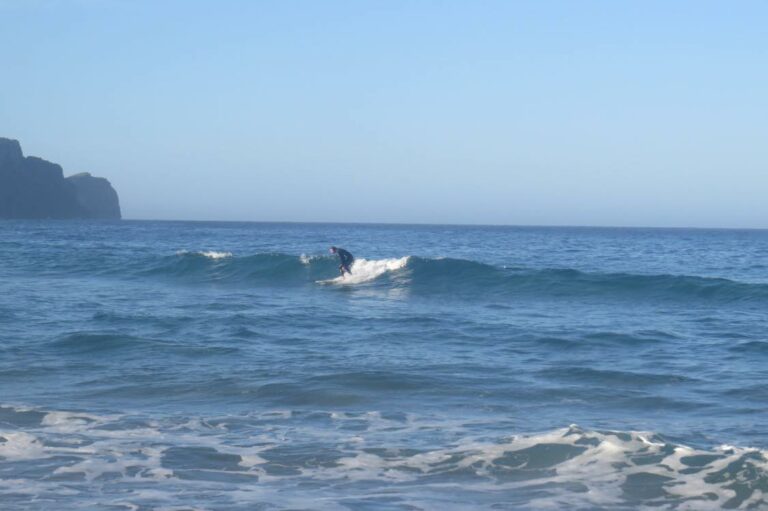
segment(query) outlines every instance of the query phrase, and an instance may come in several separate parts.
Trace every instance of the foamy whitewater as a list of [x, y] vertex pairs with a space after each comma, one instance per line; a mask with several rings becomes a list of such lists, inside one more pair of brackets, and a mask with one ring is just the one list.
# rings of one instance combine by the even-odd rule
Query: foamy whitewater
[[[683, 510], [768, 509], [768, 383], [768, 231], [752, 231], [159, 222], [0, 222], [0, 510], [339, 510], [656, 509]], [[330, 245], [342, 246], [357, 256], [350, 275], [339, 277], [337, 258], [327, 253]]]
[[362, 258], [355, 260], [350, 268], [351, 272], [332, 279], [318, 281], [318, 283], [344, 285], [350, 285], [359, 284], [372, 281], [388, 272], [393, 272], [405, 268], [410, 257], [403, 257], [395, 259], [369, 260]]

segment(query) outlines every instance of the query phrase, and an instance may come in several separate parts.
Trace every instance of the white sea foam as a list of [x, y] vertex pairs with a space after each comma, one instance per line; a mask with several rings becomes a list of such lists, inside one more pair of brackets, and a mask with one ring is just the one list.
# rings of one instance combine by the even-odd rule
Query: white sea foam
[[[177, 495], [210, 491], [242, 506], [259, 503], [281, 508], [343, 509], [343, 499], [363, 499], [387, 493], [414, 507], [426, 509], [491, 509], [494, 503], [514, 502], [517, 509], [604, 508], [714, 510], [728, 506], [743, 509], [768, 507], [768, 501], [761, 489], [768, 480], [767, 452], [756, 449], [728, 446], [705, 450], [670, 443], [651, 432], [586, 431], [574, 426], [536, 434], [493, 438], [471, 436], [476, 424], [436, 417], [344, 411], [310, 413], [279, 410], [232, 417], [199, 417], [155, 419], [46, 410], [39, 423], [23, 427], [0, 423], [0, 470], [12, 477], [0, 480], [0, 497], [23, 494], [42, 498], [69, 499], [61, 507], [122, 506], [128, 508], [189, 509]], [[12, 473], [13, 463], [24, 461], [27, 472]], [[441, 497], [447, 484], [453, 488], [450, 504]], [[491, 496], [478, 503], [473, 500], [478, 491]], [[416, 439], [446, 438], [426, 444]], [[366, 483], [357, 489], [355, 481]]]
[[201, 255], [213, 259], [220, 259], [229, 258], [233, 256], [234, 255], [230, 252], [204, 251], [206, 252], [201, 252]]
[[299, 257], [300, 262], [304, 265], [309, 265], [313, 261], [319, 258], [318, 256], [312, 255], [307, 255], [302, 253]]
[[372, 281], [387, 272], [399, 270], [405, 267], [408, 263], [410, 256], [399, 258], [394, 258], [375, 260], [355, 259], [350, 269], [352, 274], [348, 274], [320, 282], [324, 283], [350, 285]]
[[40, 439], [33, 435], [25, 432], [7, 432], [0, 429], [0, 459], [17, 461], [31, 459], [36, 459], [45, 456], [46, 450]]
[[205, 257], [211, 259], [215, 260], [229, 258], [233, 256], [232, 252], [220, 251], [193, 251], [181, 250], [177, 251], [177, 255], [183, 255], [192, 254]]

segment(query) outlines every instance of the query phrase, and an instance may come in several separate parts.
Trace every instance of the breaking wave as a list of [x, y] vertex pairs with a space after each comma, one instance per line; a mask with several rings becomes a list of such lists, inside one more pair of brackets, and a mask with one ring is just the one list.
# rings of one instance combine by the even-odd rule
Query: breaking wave
[[[449, 485], [461, 485], [462, 491], [446, 509], [490, 509], [502, 502], [515, 508], [634, 509], [714, 510], [727, 508], [756, 509], [767, 505], [768, 459], [764, 450], [723, 445], [706, 448], [688, 447], [651, 432], [586, 430], [574, 425], [538, 434], [473, 438], [468, 424], [411, 415], [374, 412], [316, 412], [279, 410], [224, 417], [172, 417], [151, 419], [123, 414], [108, 415], [7, 406], [0, 406], [0, 469], [21, 464], [27, 468], [10, 479], [0, 479], [0, 493], [5, 509], [21, 509], [31, 499], [54, 499], [62, 508], [88, 508], [95, 503], [124, 510], [182, 503], [180, 495], [226, 488], [238, 498], [238, 505], [258, 504], [284, 508], [341, 509], [351, 498], [363, 508], [376, 507], [382, 491], [404, 507], [421, 508]], [[427, 447], [409, 441], [415, 433], [450, 431], [452, 440]], [[225, 509], [230, 502], [213, 500], [211, 507]], [[354, 431], [365, 432], [365, 440], [348, 436]]]
[[319, 281], [319, 283], [348, 285], [359, 284], [372, 281], [389, 272], [394, 272], [402, 269], [406, 267], [410, 258], [407, 257], [396, 259], [390, 259], [374, 260], [358, 259], [354, 261], [351, 267], [351, 273], [331, 279]]
[[210, 283], [247, 286], [314, 286], [320, 284], [331, 288], [370, 287], [404, 290], [412, 294], [447, 296], [490, 300], [520, 297], [535, 297], [577, 299], [588, 297], [604, 297], [612, 300], [699, 301], [722, 303], [758, 303], [762, 305], [768, 302], [768, 283], [743, 282], [722, 278], [689, 275], [592, 272], [566, 268], [529, 268], [497, 266], [475, 261], [450, 258], [428, 258], [411, 255], [393, 258], [355, 260], [351, 275], [339, 277], [338, 258], [328, 255], [291, 255], [279, 253], [262, 253], [243, 255], [222, 250], [183, 250], [168, 256], [146, 255], [127, 261], [87, 254], [74, 260], [52, 261], [44, 267], [34, 266], [33, 271], [40, 275], [95, 275], [113, 278], [144, 278], [167, 279], [189, 284]]
[[415, 293], [502, 297], [520, 295], [539, 295], [552, 297], [575, 298], [586, 296], [605, 296], [634, 299], [644, 297], [657, 300], [704, 300], [721, 302], [768, 301], [768, 284], [739, 282], [727, 279], [695, 276], [586, 272], [573, 269], [532, 269], [495, 266], [474, 261], [448, 258], [433, 259], [414, 256], [374, 260], [356, 259], [350, 275], [339, 277], [337, 258], [330, 256], [297, 256], [275, 253], [236, 256], [228, 252], [183, 252], [151, 262], [136, 270], [136, 274], [176, 278], [192, 282], [238, 283], [245, 285], [313, 285], [317, 283], [345, 286], [364, 285], [403, 288]]
[[[232, 252], [216, 251], [201, 251], [197, 252], [192, 252], [192, 254], [204, 257], [215, 260], [220, 259], [228, 258], [233, 256]], [[180, 250], [182, 251], [177, 252], [177, 255], [183, 256], [191, 253], [185, 250]]]

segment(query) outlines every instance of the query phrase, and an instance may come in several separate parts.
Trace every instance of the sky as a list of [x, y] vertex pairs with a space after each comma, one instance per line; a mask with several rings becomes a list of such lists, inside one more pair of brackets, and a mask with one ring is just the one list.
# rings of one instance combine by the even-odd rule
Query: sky
[[141, 219], [708, 227], [768, 227], [768, 1], [680, 1], [305, 0], [0, 0], [0, 136], [18, 139], [26, 153], [60, 163], [67, 175], [85, 171], [110, 179], [120, 195], [124, 218]]

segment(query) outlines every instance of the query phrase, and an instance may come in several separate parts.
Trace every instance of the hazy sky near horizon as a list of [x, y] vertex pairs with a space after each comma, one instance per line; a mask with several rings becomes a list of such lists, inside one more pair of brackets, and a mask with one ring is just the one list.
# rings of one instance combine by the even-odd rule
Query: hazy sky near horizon
[[768, 1], [453, 1], [387, 0], [376, 1], [0, 0], [0, 136], [19, 139], [25, 152], [62, 164], [66, 174], [87, 171], [110, 179], [119, 192], [125, 218], [179, 219], [744, 227], [768, 227]]

